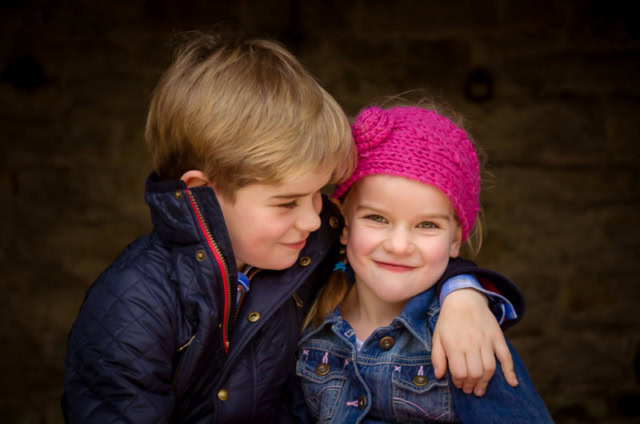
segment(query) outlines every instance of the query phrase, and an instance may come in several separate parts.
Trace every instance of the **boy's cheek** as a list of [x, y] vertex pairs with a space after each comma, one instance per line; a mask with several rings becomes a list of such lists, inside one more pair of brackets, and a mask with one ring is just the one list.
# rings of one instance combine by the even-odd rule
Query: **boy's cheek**
[[314, 208], [319, 216], [321, 212], [323, 204], [322, 201], [322, 196], [320, 192], [318, 192], [314, 194], [313, 203]]

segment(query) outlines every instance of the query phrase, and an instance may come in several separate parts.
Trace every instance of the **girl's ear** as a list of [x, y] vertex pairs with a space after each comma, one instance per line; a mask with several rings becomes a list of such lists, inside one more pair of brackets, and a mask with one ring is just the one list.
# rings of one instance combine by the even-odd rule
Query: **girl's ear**
[[200, 187], [198, 186], [209, 185], [209, 180], [207, 176], [201, 171], [197, 170], [191, 170], [184, 173], [180, 179], [185, 182], [187, 188]]
[[457, 225], [455, 235], [451, 243], [450, 252], [450, 256], [451, 258], [455, 258], [459, 256], [459, 253], [462, 241], [462, 230], [460, 225]]
[[332, 198], [330, 198], [330, 201], [336, 205], [344, 219], [344, 225], [342, 233], [340, 237], [340, 242], [344, 245], [348, 244], [347, 243], [349, 231], [348, 228], [348, 222], [344, 207], [342, 201], [341, 203], [338, 199]]
[[348, 223], [345, 216], [345, 222], [340, 239], [341, 244], [345, 245], [346, 246], [348, 240], [349, 230]]

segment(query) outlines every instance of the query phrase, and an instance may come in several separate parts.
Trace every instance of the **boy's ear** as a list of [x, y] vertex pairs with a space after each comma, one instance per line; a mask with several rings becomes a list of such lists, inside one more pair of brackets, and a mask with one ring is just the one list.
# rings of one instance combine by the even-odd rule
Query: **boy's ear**
[[460, 225], [457, 225], [456, 233], [453, 240], [452, 241], [450, 249], [450, 258], [455, 258], [459, 256], [459, 253], [462, 241], [462, 229]]
[[190, 188], [202, 186], [211, 184], [208, 178], [202, 171], [196, 170], [191, 170], [184, 173], [180, 179], [185, 182], [187, 188]]

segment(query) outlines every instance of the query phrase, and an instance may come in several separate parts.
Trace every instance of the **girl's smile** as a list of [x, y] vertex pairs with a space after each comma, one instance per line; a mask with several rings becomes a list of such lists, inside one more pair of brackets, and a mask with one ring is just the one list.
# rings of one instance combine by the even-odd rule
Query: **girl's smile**
[[411, 271], [415, 269], [415, 267], [406, 265], [392, 263], [386, 262], [377, 261], [373, 261], [381, 268], [389, 271], [396, 272], [406, 272]]

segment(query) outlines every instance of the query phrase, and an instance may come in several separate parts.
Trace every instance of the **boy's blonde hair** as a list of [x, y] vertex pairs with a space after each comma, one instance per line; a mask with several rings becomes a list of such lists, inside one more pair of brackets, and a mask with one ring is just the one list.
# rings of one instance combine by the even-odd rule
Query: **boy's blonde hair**
[[238, 38], [228, 41], [215, 34], [192, 33], [177, 54], [173, 63], [161, 79], [154, 92], [148, 116], [145, 137], [152, 153], [155, 171], [164, 179], [179, 179], [187, 170], [199, 170], [205, 173], [220, 194], [233, 200], [236, 190], [250, 184], [278, 184], [318, 170], [332, 170], [331, 183], [340, 182], [350, 175], [355, 164], [356, 154], [347, 117], [337, 103], [284, 47], [272, 41]]

